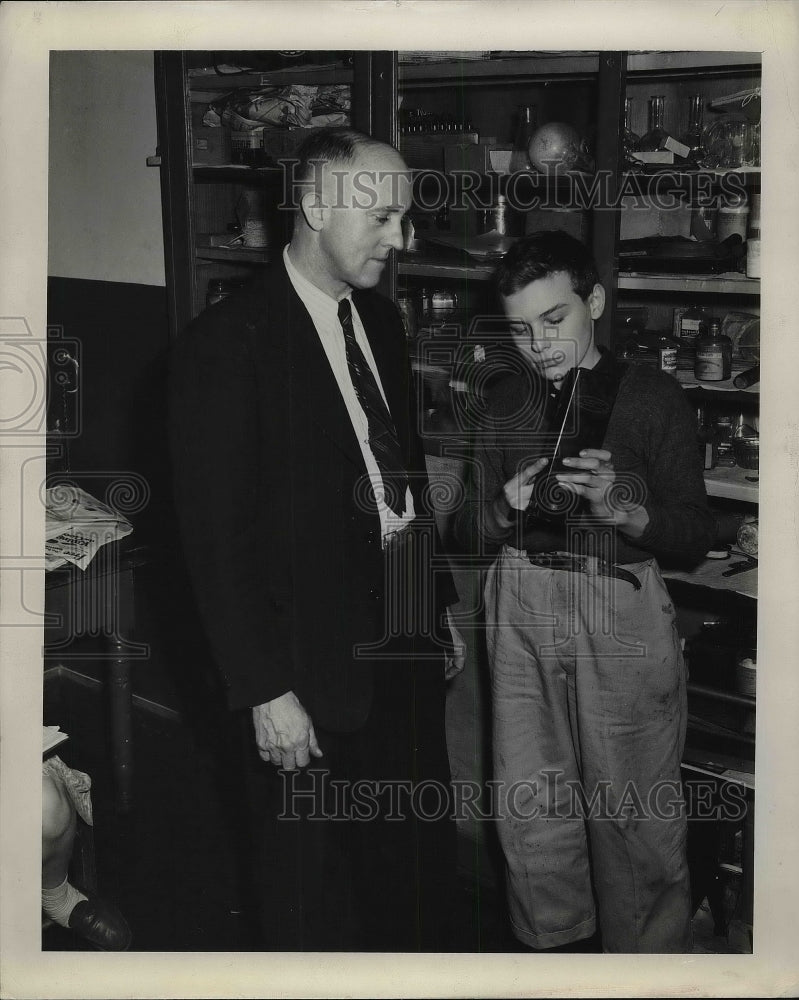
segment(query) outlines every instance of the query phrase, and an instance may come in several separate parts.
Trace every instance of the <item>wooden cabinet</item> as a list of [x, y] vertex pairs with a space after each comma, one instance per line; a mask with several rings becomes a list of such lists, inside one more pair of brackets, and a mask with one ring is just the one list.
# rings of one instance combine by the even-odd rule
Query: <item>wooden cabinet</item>
[[174, 337], [203, 309], [219, 280], [231, 287], [252, 277], [280, 251], [290, 236], [291, 212], [277, 207], [285, 203], [283, 160], [292, 156], [304, 131], [276, 127], [265, 149], [257, 145], [258, 131], [241, 123], [247, 112], [222, 127], [210, 127], [202, 122], [208, 111], [225, 107], [246, 108], [248, 94], [286, 94], [291, 87], [300, 117], [323, 122], [325, 95], [344, 110], [347, 121], [362, 131], [389, 139], [394, 117], [391, 100], [393, 79], [391, 53], [345, 52], [318, 54], [322, 62], [291, 65], [291, 54], [254, 52], [224, 53], [225, 58], [237, 57], [241, 65], [220, 64], [215, 52], [156, 52], [155, 70], [166, 260], [166, 273], [171, 332]]

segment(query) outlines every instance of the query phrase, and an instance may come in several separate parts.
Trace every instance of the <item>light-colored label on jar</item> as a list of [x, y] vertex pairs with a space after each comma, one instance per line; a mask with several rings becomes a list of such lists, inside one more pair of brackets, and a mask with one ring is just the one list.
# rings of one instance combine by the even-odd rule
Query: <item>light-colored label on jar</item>
[[680, 322], [679, 336], [682, 341], [693, 342], [699, 334], [700, 330], [700, 320], [696, 319], [687, 319], [683, 317]]
[[677, 367], [677, 348], [665, 348], [660, 350], [660, 370], [669, 373], [675, 372]]
[[723, 380], [723, 355], [721, 351], [715, 350], [698, 350], [696, 355], [695, 368], [695, 377], [700, 380], [710, 381], [715, 380], [719, 381]]

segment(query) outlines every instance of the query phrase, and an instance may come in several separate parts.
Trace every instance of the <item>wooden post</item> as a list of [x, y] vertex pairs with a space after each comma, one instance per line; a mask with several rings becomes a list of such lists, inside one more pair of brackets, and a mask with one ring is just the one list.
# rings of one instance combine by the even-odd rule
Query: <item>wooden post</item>
[[607, 52], [600, 55], [597, 94], [597, 125], [596, 170], [603, 183], [599, 189], [608, 195], [593, 213], [592, 249], [598, 268], [600, 281], [606, 292], [606, 303], [603, 315], [596, 323], [596, 339], [598, 344], [613, 348], [613, 334], [617, 295], [618, 261], [617, 253], [620, 224], [620, 209], [613, 206], [619, 190], [621, 169], [623, 165], [622, 144], [627, 52]]

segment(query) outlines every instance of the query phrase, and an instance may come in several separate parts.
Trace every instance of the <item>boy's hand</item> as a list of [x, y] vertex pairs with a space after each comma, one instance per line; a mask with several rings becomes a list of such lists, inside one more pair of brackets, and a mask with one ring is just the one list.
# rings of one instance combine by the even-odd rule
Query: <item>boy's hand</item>
[[600, 520], [610, 522], [631, 538], [640, 537], [649, 522], [649, 517], [640, 499], [624, 494], [631, 494], [630, 490], [616, 488], [617, 481], [611, 453], [604, 449], [585, 449], [576, 457], [563, 459], [563, 464], [575, 472], [557, 473], [556, 478], [560, 484], [585, 498], [588, 502], [592, 515]]
[[548, 463], [548, 458], [541, 458], [526, 466], [515, 476], [507, 481], [503, 489], [504, 496], [510, 507], [518, 511], [525, 511], [529, 505], [532, 494], [535, 477], [541, 472]]

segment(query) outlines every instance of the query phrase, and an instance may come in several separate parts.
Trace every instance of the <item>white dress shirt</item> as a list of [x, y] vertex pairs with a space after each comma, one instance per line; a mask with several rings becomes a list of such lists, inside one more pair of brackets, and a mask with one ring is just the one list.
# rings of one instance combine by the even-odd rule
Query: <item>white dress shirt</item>
[[[383, 502], [382, 479], [377, 462], [369, 444], [368, 421], [357, 397], [348, 368], [344, 336], [338, 316], [338, 301], [315, 286], [298, 271], [291, 261], [286, 246], [283, 252], [283, 258], [290, 281], [310, 315], [339, 388], [362, 452], [367, 472], [375, 492], [383, 542], [392, 534], [406, 527], [415, 517], [412, 494], [409, 487], [406, 492], [406, 511], [401, 517]], [[349, 296], [355, 337], [374, 376], [385, 402], [385, 394], [370, 346], [356, 307]]]

